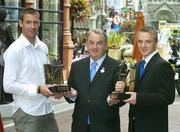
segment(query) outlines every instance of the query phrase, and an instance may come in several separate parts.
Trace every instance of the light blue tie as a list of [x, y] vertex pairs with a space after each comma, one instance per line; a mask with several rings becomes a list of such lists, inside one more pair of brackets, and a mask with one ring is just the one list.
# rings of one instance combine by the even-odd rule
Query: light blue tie
[[146, 62], [147, 61], [143, 60], [140, 62], [139, 75], [140, 79], [144, 71], [144, 66]]
[[95, 60], [93, 63], [92, 61], [90, 72], [90, 80], [92, 81], [96, 73], [96, 69], [97, 63]]
[[[93, 63], [92, 61], [90, 72], [90, 80], [92, 81], [96, 73], [96, 67], [98, 63], [95, 61]], [[87, 124], [91, 125], [90, 124], [90, 119], [88, 114], [87, 119]]]

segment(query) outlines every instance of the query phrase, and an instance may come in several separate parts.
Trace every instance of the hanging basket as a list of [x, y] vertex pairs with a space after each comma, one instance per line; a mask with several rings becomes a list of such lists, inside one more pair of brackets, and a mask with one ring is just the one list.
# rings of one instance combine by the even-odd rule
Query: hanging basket
[[72, 19], [74, 19], [76, 21], [84, 21], [88, 19], [91, 15], [91, 11], [89, 5], [89, 1], [87, 0], [71, 0], [70, 14]]

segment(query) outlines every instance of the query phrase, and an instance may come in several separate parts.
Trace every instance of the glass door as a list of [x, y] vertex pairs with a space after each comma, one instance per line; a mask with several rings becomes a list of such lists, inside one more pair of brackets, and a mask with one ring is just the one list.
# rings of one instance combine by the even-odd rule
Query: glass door
[[7, 14], [6, 21], [10, 24], [11, 28], [12, 31], [15, 38], [18, 38], [19, 34], [18, 29], [19, 13], [21, 9], [22, 3], [24, 3], [19, 0], [5, 0], [5, 7], [7, 11]]
[[37, 0], [36, 3], [36, 8], [39, 9], [41, 16], [41, 30], [40, 35], [42, 39], [42, 41], [46, 43], [49, 49], [49, 56], [51, 60], [55, 58], [56, 59], [61, 59], [60, 55], [59, 34], [59, 30], [61, 26], [62, 28], [62, 22], [60, 22], [60, 19], [59, 19], [62, 12], [59, 9], [60, 5], [60, 1], [58, 0]]

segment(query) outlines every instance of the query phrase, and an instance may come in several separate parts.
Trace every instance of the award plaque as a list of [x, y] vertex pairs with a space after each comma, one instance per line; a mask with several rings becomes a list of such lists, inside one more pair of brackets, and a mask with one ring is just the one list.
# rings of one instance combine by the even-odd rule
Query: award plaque
[[66, 84], [64, 84], [63, 73], [63, 66], [59, 64], [44, 64], [44, 66], [45, 80], [46, 84], [54, 84], [55, 86], [48, 89], [52, 90], [50, 91], [56, 93], [66, 92], [70, 90], [69, 86]]

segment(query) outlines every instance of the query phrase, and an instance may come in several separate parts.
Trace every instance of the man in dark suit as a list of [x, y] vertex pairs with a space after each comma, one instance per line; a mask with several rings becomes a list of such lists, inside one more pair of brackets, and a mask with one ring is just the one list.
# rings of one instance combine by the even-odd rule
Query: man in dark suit
[[[146, 60], [144, 66], [142, 64], [143, 61], [138, 62], [136, 66], [136, 70], [135, 85], [135, 92], [127, 92], [132, 96], [128, 99], [124, 101], [130, 104], [129, 117], [129, 132], [168, 132], [168, 105], [174, 102], [175, 96], [174, 73], [172, 68], [169, 63], [162, 59], [156, 49], [158, 43], [157, 34], [155, 30], [151, 27], [147, 26], [141, 29], [138, 34], [138, 47], [142, 55], [142, 60]], [[140, 71], [142, 70], [142, 75], [140, 75]]]
[[[112, 106], [108, 103], [111, 99], [107, 99], [108, 95], [114, 91], [117, 80], [117, 67], [119, 64], [119, 62], [109, 57], [106, 53], [108, 47], [107, 43], [108, 41], [105, 32], [99, 29], [94, 29], [89, 32], [86, 45], [90, 57], [87, 57], [78, 61], [72, 63], [71, 69], [68, 81], [69, 86], [71, 87], [71, 91], [65, 94], [66, 100], [71, 103], [75, 102], [75, 106], [73, 114], [72, 128], [72, 132], [120, 132], [120, 128], [119, 107], [125, 103], [123, 102], [117, 101], [117, 104]], [[96, 63], [95, 70], [96, 72], [94, 78], [91, 78], [92, 74], [90, 72], [93, 66], [92, 66], [95, 61]], [[122, 83], [119, 80], [118, 83]], [[111, 102], [111, 104], [115, 102]]]

